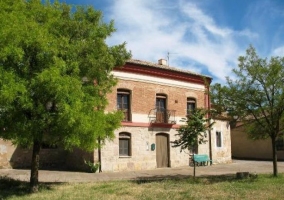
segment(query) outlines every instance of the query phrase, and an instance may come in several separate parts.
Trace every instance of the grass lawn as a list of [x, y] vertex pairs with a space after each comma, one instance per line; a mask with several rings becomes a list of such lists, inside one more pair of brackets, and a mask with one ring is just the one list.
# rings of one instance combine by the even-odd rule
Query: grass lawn
[[236, 179], [235, 176], [219, 176], [197, 177], [194, 181], [192, 177], [184, 179], [145, 180], [125, 181], [95, 182], [93, 183], [41, 183], [39, 192], [34, 194], [30, 194], [28, 189], [29, 183], [10, 179], [6, 177], [0, 177], [0, 199], [50, 199], [54, 200], [75, 199], [104, 199], [109, 200], [114, 199], [116, 200], [121, 199], [125, 200], [132, 199], [150, 200], [151, 199], [173, 200], [180, 199], [238, 199], [284, 199], [284, 175], [280, 173], [279, 177], [275, 178], [270, 175], [260, 175], [256, 178]]

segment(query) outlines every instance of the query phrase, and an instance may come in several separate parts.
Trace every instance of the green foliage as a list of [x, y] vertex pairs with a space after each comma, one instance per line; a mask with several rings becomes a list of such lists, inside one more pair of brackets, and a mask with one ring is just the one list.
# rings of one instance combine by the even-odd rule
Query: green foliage
[[233, 71], [236, 76], [236, 79], [231, 79], [227, 76], [227, 85], [223, 86], [216, 84], [211, 87], [211, 95], [212, 103], [219, 109], [228, 111], [232, 115], [237, 115], [241, 121], [247, 122], [247, 126], [250, 137], [254, 139], [263, 139], [268, 137], [275, 138], [283, 131], [284, 125], [283, 121], [284, 117], [283, 113], [284, 109], [284, 86], [283, 82], [284, 72], [284, 57], [273, 57], [268, 61], [267, 59], [259, 58], [254, 48], [251, 46], [247, 49], [246, 56], [239, 56], [239, 67], [233, 70]]
[[121, 113], [103, 113], [107, 103], [106, 95], [116, 83], [115, 78], [110, 73], [115, 66], [121, 66], [132, 55], [125, 49], [125, 44], [109, 47], [104, 41], [115, 31], [113, 21], [108, 24], [103, 22], [101, 12], [95, 10], [91, 7], [83, 7], [79, 6], [74, 9], [67, 4], [56, 1], [52, 4], [48, 0], [44, 3], [40, 0], [32, 0], [28, 1], [20, 0], [2, 0], [0, 4], [0, 36], [0, 137], [27, 147], [33, 146], [33, 151], [31, 173], [31, 191], [37, 191], [39, 158], [40, 147], [42, 143], [62, 146], [68, 149], [78, 147], [89, 151], [99, 146], [97, 140], [113, 139], [114, 135], [113, 131], [120, 126]]
[[99, 168], [100, 167], [100, 163], [99, 162], [95, 163], [92, 163], [94, 162], [84, 160], [84, 162], [88, 167], [90, 172], [92, 173], [96, 173], [96, 172]]
[[180, 147], [182, 152], [184, 150], [188, 150], [192, 147], [198, 144], [206, 143], [207, 141], [206, 139], [208, 131], [212, 128], [213, 124], [207, 116], [208, 111], [207, 111], [203, 109], [195, 109], [186, 117], [188, 118], [183, 118], [183, 120], [181, 120], [187, 124], [182, 126], [178, 129], [178, 133], [175, 135], [179, 137], [180, 138], [170, 143], [173, 143], [173, 147]]
[[130, 54], [125, 48], [125, 44], [109, 47], [104, 40], [115, 31], [113, 21], [108, 24], [103, 22], [101, 12], [89, 7], [83, 7], [79, 6], [75, 9], [68, 5], [57, 2], [53, 3], [43, 3], [39, 0], [26, 1], [20, 0], [11, 1], [5, 0], [0, 2], [0, 23], [1, 27], [0, 34], [0, 137], [11, 140], [15, 143], [30, 147], [35, 140], [39, 142], [46, 141], [52, 144], [59, 144], [69, 149], [75, 146], [90, 150], [97, 146], [96, 140], [99, 136], [102, 140], [113, 137], [113, 131], [120, 126], [121, 113], [104, 113], [104, 109], [107, 104], [106, 95], [116, 83], [115, 79], [110, 73], [114, 66], [124, 65], [125, 60], [130, 58]]
[[211, 101], [212, 107], [213, 109], [211, 114], [214, 116], [221, 116], [224, 112], [228, 113], [232, 118], [234, 114], [235, 114], [238, 115], [236, 114], [238, 113], [234, 113], [234, 107], [232, 102], [230, 101], [228, 96], [224, 96], [224, 94], [228, 93], [227, 88], [227, 87], [220, 85], [222, 84], [217, 83], [213, 85], [211, 85], [210, 90]]
[[101, 12], [96, 10], [92, 7], [85, 7], [79, 6], [74, 8], [64, 3], [35, 0], [26, 1], [22, 0], [1, 0], [0, 5], [0, 101], [0, 137], [11, 141], [22, 146], [33, 147], [31, 170], [31, 191], [37, 191], [39, 159], [40, 146], [43, 142], [52, 145], [58, 145], [69, 149], [77, 147], [90, 151], [99, 146], [98, 139], [103, 142], [114, 137], [114, 130], [119, 127], [122, 117], [121, 113], [103, 113], [107, 103], [106, 95], [116, 83], [116, 79], [110, 73], [115, 66], [121, 66], [131, 55], [126, 49], [124, 44], [109, 47], [105, 41], [115, 30], [112, 20], [109, 24], [103, 22]]
[[224, 87], [219, 84], [213, 85], [211, 95], [212, 102], [216, 105], [217, 109], [227, 110], [233, 116], [238, 116], [239, 120], [243, 122], [245, 126], [250, 138], [255, 139], [265, 139], [269, 137], [271, 138], [273, 154], [274, 175], [277, 175], [277, 163], [276, 140], [283, 134], [284, 128], [284, 86], [283, 82], [284, 72], [284, 57], [271, 57], [270, 60], [260, 58], [257, 54], [254, 48], [251, 45], [246, 52], [246, 56], [239, 56], [239, 68], [234, 69], [235, 79], [231, 79], [227, 76], [227, 83]]
[[212, 102], [218, 109], [221, 108], [224, 110], [231, 111], [231, 115], [238, 115], [239, 119], [247, 123], [248, 132], [251, 138], [256, 139], [263, 139], [268, 137], [275, 138], [279, 136], [284, 129], [284, 86], [283, 82], [284, 72], [284, 57], [272, 57], [270, 60], [259, 58], [254, 48], [250, 47], [247, 51], [247, 55], [239, 57], [239, 67], [233, 70], [234, 74], [236, 75], [236, 79], [234, 80], [227, 78], [227, 86], [221, 86], [218, 84], [213, 85], [211, 94]]

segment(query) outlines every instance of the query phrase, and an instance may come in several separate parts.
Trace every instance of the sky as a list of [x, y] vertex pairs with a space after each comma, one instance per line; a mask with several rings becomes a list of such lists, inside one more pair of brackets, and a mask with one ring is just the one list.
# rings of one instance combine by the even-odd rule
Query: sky
[[163, 58], [168, 60], [169, 66], [183, 69], [213, 77], [213, 83], [225, 83], [226, 77], [233, 77], [232, 69], [238, 67], [238, 56], [244, 56], [247, 48], [251, 45], [255, 48], [259, 56], [269, 59], [272, 56], [284, 56], [284, 0], [59, 0], [68, 4], [93, 6], [97, 10], [101, 10], [103, 14], [103, 20], [107, 22], [114, 20], [117, 31], [110, 37], [106, 41], [109, 46], [120, 44], [126, 41], [128, 50], [132, 51], [132, 58], [135, 59], [157, 63], [159, 59]]

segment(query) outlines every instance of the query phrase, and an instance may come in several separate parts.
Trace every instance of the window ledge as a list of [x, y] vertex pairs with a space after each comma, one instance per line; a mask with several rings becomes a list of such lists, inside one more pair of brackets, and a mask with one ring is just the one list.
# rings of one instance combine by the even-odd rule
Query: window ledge
[[119, 158], [131, 158], [131, 156], [119, 156]]

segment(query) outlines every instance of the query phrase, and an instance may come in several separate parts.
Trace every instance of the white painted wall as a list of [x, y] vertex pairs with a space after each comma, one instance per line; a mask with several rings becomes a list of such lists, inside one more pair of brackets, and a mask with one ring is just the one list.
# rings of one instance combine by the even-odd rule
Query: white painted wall
[[123, 80], [127, 80], [136, 81], [154, 84], [158, 84], [168, 86], [180, 88], [184, 88], [192, 90], [205, 91], [205, 88], [203, 84], [199, 84], [191, 83], [175, 80], [165, 79], [166, 78], [151, 77], [144, 75], [130, 73], [124, 72], [113, 71], [112, 74], [117, 78]]

